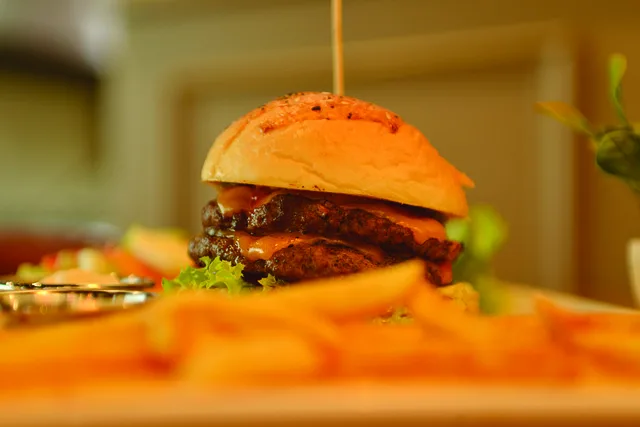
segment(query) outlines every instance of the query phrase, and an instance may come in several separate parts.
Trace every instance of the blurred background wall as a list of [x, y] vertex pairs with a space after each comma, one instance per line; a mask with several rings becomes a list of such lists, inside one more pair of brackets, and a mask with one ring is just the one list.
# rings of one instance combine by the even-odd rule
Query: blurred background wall
[[[469, 192], [470, 202], [493, 204], [510, 223], [510, 240], [497, 261], [498, 274], [505, 279], [578, 292], [590, 297], [631, 305], [625, 254], [626, 240], [640, 234], [638, 204], [623, 186], [596, 171], [586, 144], [533, 111], [534, 102], [556, 98], [574, 102], [596, 123], [615, 120], [607, 96], [606, 59], [613, 51], [626, 54], [630, 63], [625, 85], [626, 101], [631, 118], [640, 116], [640, 30], [634, 18], [640, 11], [640, 2], [617, 0], [552, 1], [543, 0], [344, 0], [346, 93], [384, 104], [418, 126], [444, 155], [475, 179], [478, 188]], [[295, 90], [331, 90], [329, 0], [224, 1], [170, 0], [121, 2], [122, 39], [104, 62], [82, 68], [92, 78], [72, 78], [76, 74], [35, 73], [28, 67], [0, 72], [0, 150], [4, 167], [0, 170], [1, 220], [8, 228], [49, 221], [107, 221], [123, 227], [134, 221], [152, 226], [177, 225], [196, 231], [201, 207], [214, 193], [199, 182], [200, 166], [213, 139], [230, 121], [271, 98]]]

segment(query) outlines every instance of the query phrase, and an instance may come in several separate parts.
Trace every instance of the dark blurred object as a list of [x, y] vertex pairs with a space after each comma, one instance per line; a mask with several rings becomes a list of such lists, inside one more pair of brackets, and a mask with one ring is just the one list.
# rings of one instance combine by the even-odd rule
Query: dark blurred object
[[19, 265], [26, 262], [37, 264], [44, 255], [51, 254], [66, 249], [79, 249], [85, 247], [95, 247], [118, 242], [122, 236], [122, 230], [108, 224], [98, 223], [93, 223], [77, 226], [0, 226], [0, 276], [9, 276], [15, 273]]
[[112, 58], [120, 49], [125, 38], [122, 14], [122, 2], [118, 0], [1, 0], [0, 5], [0, 74], [16, 74], [21, 77], [59, 84], [72, 92], [83, 91], [89, 101], [88, 121], [89, 153], [92, 168], [100, 157], [100, 86], [112, 63]]
[[60, 77], [90, 81], [97, 81], [109, 62], [112, 53], [118, 46], [123, 37], [123, 31], [120, 0], [3, 0], [0, 5], [0, 68], [23, 73], [45, 73], [52, 77]]
[[29, 75], [70, 82], [86, 85], [92, 88], [98, 85], [99, 80], [94, 70], [76, 59], [62, 55], [56, 55], [53, 53], [44, 53], [34, 47], [26, 46], [21, 46], [17, 43], [13, 44], [10, 40], [4, 39], [0, 41], [0, 70], [15, 73], [22, 75]]

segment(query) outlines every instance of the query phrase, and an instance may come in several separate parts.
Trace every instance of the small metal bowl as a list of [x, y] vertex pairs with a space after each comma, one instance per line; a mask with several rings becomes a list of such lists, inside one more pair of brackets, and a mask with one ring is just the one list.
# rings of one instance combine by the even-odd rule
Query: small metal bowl
[[39, 282], [29, 283], [22, 283], [10, 281], [0, 282], [0, 292], [5, 291], [36, 290], [61, 289], [80, 289], [103, 290], [134, 290], [141, 291], [153, 288], [155, 284], [153, 280], [133, 275], [121, 278], [119, 283], [109, 284], [43, 284]]
[[92, 289], [65, 289], [24, 290], [0, 292], [0, 322], [3, 327], [38, 325], [110, 314], [142, 306], [152, 301], [158, 295], [154, 293], [139, 291]]

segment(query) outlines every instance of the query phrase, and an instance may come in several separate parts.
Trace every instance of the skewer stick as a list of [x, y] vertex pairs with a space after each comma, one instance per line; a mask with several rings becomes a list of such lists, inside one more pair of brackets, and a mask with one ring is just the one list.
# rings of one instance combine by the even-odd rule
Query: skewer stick
[[342, 0], [331, 0], [332, 16], [332, 43], [333, 65], [333, 93], [340, 95], [344, 95], [343, 43], [342, 40]]

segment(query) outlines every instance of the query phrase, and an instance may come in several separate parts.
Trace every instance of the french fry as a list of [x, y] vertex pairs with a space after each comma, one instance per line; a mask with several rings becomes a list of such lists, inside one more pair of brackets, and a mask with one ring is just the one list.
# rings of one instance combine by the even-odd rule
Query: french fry
[[293, 286], [267, 294], [252, 295], [246, 298], [255, 300], [256, 305], [286, 307], [286, 309], [296, 308], [303, 312], [310, 312], [337, 322], [344, 322], [355, 319], [362, 319], [374, 317], [385, 313], [392, 307], [401, 305], [416, 289], [423, 285], [424, 277], [424, 264], [420, 261], [408, 261], [401, 264], [381, 269], [335, 278], [317, 280]]
[[531, 340], [523, 340], [505, 345], [482, 347], [469, 346], [457, 339], [435, 336], [416, 341], [406, 334], [401, 338], [396, 337], [383, 341], [379, 340], [386, 333], [380, 330], [380, 335], [370, 330], [371, 336], [358, 340], [345, 340], [340, 367], [340, 377], [345, 378], [351, 377], [376, 379], [401, 378], [428, 381], [476, 382], [480, 381], [493, 382], [498, 381], [520, 383], [547, 383], [554, 380], [566, 382], [575, 378], [576, 370], [570, 359], [543, 341]]
[[543, 297], [538, 297], [536, 301], [536, 308], [557, 343], [572, 352], [581, 363], [589, 365], [591, 375], [599, 376], [603, 375], [624, 377], [633, 376], [640, 376], [640, 337], [638, 333], [640, 326], [640, 314], [630, 313], [575, 313], [560, 307]]
[[224, 336], [244, 335], [248, 331], [266, 331], [275, 329], [295, 331], [315, 345], [327, 351], [334, 351], [340, 345], [340, 339], [336, 328], [324, 319], [291, 307], [284, 307], [278, 304], [268, 305], [260, 304], [253, 300], [241, 298], [234, 300], [216, 293], [198, 292], [169, 297], [159, 302], [148, 312], [148, 337], [151, 348], [159, 355], [170, 360], [176, 360], [189, 351], [201, 336], [213, 334]]
[[[348, 380], [444, 382], [485, 382], [581, 384], [586, 381], [640, 381], [640, 314], [576, 313], [560, 307], [543, 298], [537, 299], [537, 313], [533, 315], [486, 317], [460, 309], [424, 280], [424, 264], [417, 261], [369, 272], [288, 287], [274, 292], [231, 298], [225, 294], [210, 292], [186, 292], [161, 298], [140, 309], [102, 318], [35, 328], [0, 330], [0, 390], [14, 392], [18, 389], [71, 387], [124, 380], [130, 385], [138, 379], [177, 380], [216, 387], [261, 385], [278, 386], [303, 383]], [[393, 307], [407, 307], [414, 320], [407, 324], [378, 324], [371, 320]]]
[[564, 330], [579, 331], [585, 330], [616, 331], [623, 331], [630, 334], [640, 334], [640, 312], [576, 312], [560, 307], [542, 295], [537, 295], [535, 301], [535, 306], [538, 313], [545, 319], [558, 321], [558, 326], [562, 325]]
[[511, 317], [509, 322], [498, 317], [486, 319], [486, 324], [491, 333], [484, 343], [476, 342], [474, 347], [475, 359], [486, 367], [491, 366], [493, 376], [504, 378], [510, 378], [516, 381], [529, 381], [542, 382], [555, 381], [572, 382], [581, 374], [582, 368], [573, 354], [555, 343], [539, 318], [531, 317]]
[[[509, 378], [524, 380], [535, 380], [539, 377], [548, 378], [573, 378], [577, 375], [575, 367], [564, 350], [555, 347], [541, 321], [533, 316], [484, 317], [468, 313], [452, 307], [450, 302], [440, 299], [434, 287], [424, 286], [415, 293], [407, 305], [416, 320], [432, 338], [433, 346], [427, 348], [423, 354], [425, 359], [435, 361], [449, 349], [452, 353], [450, 360], [458, 360], [460, 373], [468, 375]], [[448, 372], [455, 373], [455, 369], [449, 364], [444, 365], [452, 369]]]
[[434, 334], [439, 334], [444, 337], [453, 337], [469, 345], [476, 344], [482, 345], [485, 341], [489, 339], [492, 332], [483, 318], [461, 310], [450, 302], [444, 299], [439, 295], [434, 287], [425, 283], [411, 295], [411, 297], [407, 302], [407, 306], [413, 317], [422, 327]]
[[345, 324], [341, 326], [342, 341], [352, 343], [364, 342], [367, 343], [378, 343], [383, 342], [387, 343], [402, 342], [416, 344], [428, 338], [423, 329], [417, 323], [389, 324], [378, 324], [360, 321]]
[[[343, 330], [345, 344], [342, 348], [339, 369], [339, 376], [344, 377], [366, 378], [387, 377], [407, 377], [418, 375], [425, 367], [425, 361], [423, 355], [424, 346], [434, 344], [429, 338], [439, 339], [439, 337], [429, 337], [419, 325], [415, 324], [389, 325], [367, 324], [360, 323], [346, 325]], [[440, 371], [437, 367], [433, 366], [434, 371]]]
[[31, 387], [42, 386], [62, 387], [88, 381], [96, 381], [114, 377], [131, 378], [156, 374], [162, 369], [161, 365], [156, 364], [144, 343], [145, 328], [142, 322], [137, 319], [137, 313], [124, 313], [109, 317], [28, 329], [18, 329], [7, 332], [0, 337], [0, 376], [2, 383], [10, 386], [13, 391], [22, 385]]
[[282, 331], [229, 337], [210, 337], [200, 340], [180, 366], [179, 371], [180, 378], [200, 384], [229, 385], [256, 384], [285, 385], [295, 381], [308, 381], [319, 377], [326, 368], [330, 356], [319, 351], [312, 343], [297, 334]]

